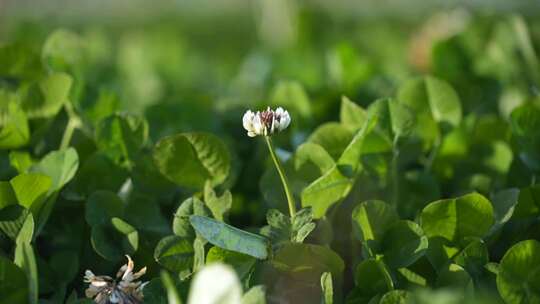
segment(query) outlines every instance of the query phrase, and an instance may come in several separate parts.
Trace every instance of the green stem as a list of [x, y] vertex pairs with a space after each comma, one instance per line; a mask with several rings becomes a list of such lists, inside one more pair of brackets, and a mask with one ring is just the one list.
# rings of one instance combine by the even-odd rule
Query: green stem
[[441, 139], [438, 137], [435, 141], [434, 145], [431, 152], [430, 153], [425, 166], [424, 168], [424, 172], [426, 172], [426, 173], [431, 171], [433, 164], [434, 161], [437, 156], [438, 153], [441, 145]]
[[64, 107], [68, 115], [68, 122], [64, 131], [61, 142], [60, 147], [60, 149], [64, 149], [68, 147], [71, 141], [71, 139], [76, 128], [80, 127], [81, 123], [80, 119], [76, 114], [73, 109], [70, 103], [69, 102], [64, 105]]
[[271, 139], [269, 136], [265, 136], [265, 140], [271, 156], [278, 172], [282, 183], [284, 188], [288, 203], [290, 215], [293, 218], [296, 213], [296, 207], [294, 199], [288, 183], [288, 181], [283, 168], [274, 150], [273, 144]]
[[399, 136], [395, 136], [393, 142], [393, 153], [391, 165], [392, 189], [392, 202], [396, 208], [398, 206], [399, 194], [399, 178], [398, 169], [399, 171], [398, 164], [399, 150], [397, 145]]
[[64, 131], [60, 146], [60, 150], [67, 148], [69, 145], [75, 129], [76, 125], [71, 118], [68, 121], [68, 122]]

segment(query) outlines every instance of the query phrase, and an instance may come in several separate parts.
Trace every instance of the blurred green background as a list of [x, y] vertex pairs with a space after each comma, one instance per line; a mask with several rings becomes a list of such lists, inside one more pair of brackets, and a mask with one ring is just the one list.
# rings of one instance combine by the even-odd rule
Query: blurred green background
[[[506, 118], [514, 107], [537, 95], [539, 74], [534, 50], [540, 41], [540, 1], [297, 1], [271, 0], [251, 1], [231, 0], [209, 1], [59, 1], [2, 0], [0, 4], [0, 43], [18, 45], [30, 57], [49, 52], [52, 66], [76, 76], [71, 98], [77, 109], [87, 114], [85, 118], [93, 123], [115, 111], [125, 111], [146, 116], [150, 127], [150, 137], [154, 142], [164, 136], [183, 131], [210, 131], [222, 137], [233, 151], [234, 176], [229, 183], [234, 188], [237, 219], [248, 226], [263, 220], [264, 212], [253, 212], [260, 207], [261, 198], [258, 183], [264, 171], [265, 149], [246, 137], [240, 123], [241, 116], [247, 108], [257, 109], [272, 105], [286, 106], [293, 116], [292, 131], [277, 140], [284, 154], [301, 144], [320, 123], [338, 119], [341, 96], [346, 96], [364, 106], [376, 99], [394, 95], [397, 87], [407, 79], [418, 75], [431, 74], [450, 82], [459, 93], [464, 110], [468, 113], [501, 115]], [[455, 195], [453, 187], [446, 187], [445, 194]], [[47, 151], [42, 145], [36, 153]], [[255, 214], [246, 218], [245, 211]]]

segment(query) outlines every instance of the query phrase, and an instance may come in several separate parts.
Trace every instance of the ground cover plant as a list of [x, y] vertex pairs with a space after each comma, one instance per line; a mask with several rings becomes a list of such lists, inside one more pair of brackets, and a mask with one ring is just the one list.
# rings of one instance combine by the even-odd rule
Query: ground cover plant
[[[102, 27], [17, 24], [0, 45], [0, 303], [224, 303], [383, 303], [540, 303], [540, 74], [537, 50], [540, 46], [540, 22], [513, 14], [492, 16], [456, 10], [436, 14], [425, 23], [404, 30], [393, 21], [369, 24], [334, 23], [324, 30], [318, 21], [332, 18], [307, 9], [301, 16], [298, 43], [282, 48], [259, 45], [240, 20], [224, 21], [224, 36], [194, 37], [173, 18], [136, 28], [111, 24]], [[235, 35], [249, 38], [232, 40]]]

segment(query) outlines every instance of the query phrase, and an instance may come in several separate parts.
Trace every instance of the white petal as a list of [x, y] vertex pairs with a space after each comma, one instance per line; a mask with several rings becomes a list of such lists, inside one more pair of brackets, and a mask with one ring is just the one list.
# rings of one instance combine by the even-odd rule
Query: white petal
[[228, 303], [241, 303], [242, 288], [235, 272], [231, 267], [220, 263], [213, 263], [212, 265], [206, 266], [196, 274], [192, 282], [188, 300], [188, 304], [205, 304]]
[[260, 113], [258, 111], [253, 120], [253, 127], [252, 131], [257, 135], [262, 135], [264, 132], [264, 127], [260, 117]]
[[243, 119], [243, 127], [248, 131], [252, 130], [253, 128], [253, 119], [255, 115], [251, 110], [248, 110], [244, 115], [242, 121]]
[[289, 126], [291, 119], [288, 112], [286, 111], [284, 111], [281, 116], [280, 122], [279, 131], [281, 131], [285, 129]]
[[95, 276], [93, 272], [89, 270], [87, 270], [86, 269], [84, 278], [85, 282], [91, 282], [92, 280]]
[[270, 127], [269, 133], [272, 134], [277, 130], [279, 129], [279, 123], [276, 119], [276, 118], [275, 114], [272, 120], [271, 129]]
[[109, 284], [107, 283], [109, 282], [103, 281], [93, 281], [92, 283], [91, 281], [91, 286], [99, 287], [103, 287]]

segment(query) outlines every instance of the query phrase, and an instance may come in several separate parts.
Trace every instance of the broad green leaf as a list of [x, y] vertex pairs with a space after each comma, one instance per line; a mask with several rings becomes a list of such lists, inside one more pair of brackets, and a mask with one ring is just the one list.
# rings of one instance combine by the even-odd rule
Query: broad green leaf
[[337, 160], [351, 141], [354, 135], [352, 131], [351, 131], [341, 124], [333, 122], [329, 122], [321, 125], [311, 134], [307, 141], [311, 143], [317, 144], [322, 147], [331, 155], [334, 160]]
[[315, 229], [316, 225], [313, 221], [313, 213], [311, 208], [303, 208], [296, 213], [292, 219], [292, 224], [291, 228], [292, 232], [292, 236], [291, 241], [296, 242], [302, 243], [309, 234]]
[[216, 263], [205, 267], [197, 273], [192, 281], [188, 300], [188, 304], [206, 303], [235, 304], [241, 303], [242, 292], [242, 288], [234, 270], [230, 267], [223, 264]]
[[354, 272], [354, 277], [356, 285], [357, 291], [360, 294], [364, 297], [370, 298], [378, 294], [382, 294], [386, 292], [394, 289], [393, 283], [389, 273], [385, 265], [382, 261], [371, 259], [367, 259], [358, 264]]
[[30, 304], [38, 304], [38, 297], [39, 293], [38, 288], [38, 273], [36, 261], [34, 253], [32, 246], [29, 242], [20, 242], [16, 245], [14, 261], [20, 268], [24, 270], [28, 283], [28, 294], [27, 294]]
[[529, 187], [523, 188], [519, 191], [519, 194], [513, 215], [514, 218], [529, 218], [538, 216], [540, 213], [540, 185], [537, 184]]
[[269, 252], [269, 244], [266, 238], [247, 232], [210, 218], [196, 215], [192, 215], [190, 218], [190, 222], [197, 233], [198, 233], [212, 244], [221, 248], [249, 255], [259, 259], [267, 259]]
[[202, 201], [200, 201], [197, 197], [193, 196], [183, 201], [175, 212], [172, 226], [174, 234], [181, 237], [193, 239], [196, 236], [191, 225], [189, 216], [193, 215], [210, 216], [210, 212]]
[[71, 76], [65, 73], [53, 73], [46, 76], [37, 83], [26, 86], [20, 88], [19, 93], [21, 97], [21, 106], [22, 108], [30, 119], [47, 118], [55, 116], [61, 109], [63, 105], [69, 101], [69, 94], [72, 86], [73, 80]]
[[303, 190], [301, 196], [302, 207], [311, 207], [313, 211], [313, 217], [317, 219], [323, 217], [331, 206], [345, 197], [353, 186], [351, 180], [341, 174], [336, 165], [331, 170], [316, 180]]
[[230, 155], [227, 148], [223, 142], [213, 135], [205, 133], [182, 133], [161, 139], [155, 146], [153, 154], [154, 160], [160, 172], [169, 179], [180, 186], [202, 189], [207, 179], [210, 180], [212, 185], [217, 185], [223, 183], [229, 174], [230, 166]]
[[262, 285], [258, 285], [251, 288], [243, 295], [242, 299], [241, 304], [265, 304], [267, 303], [266, 298], [266, 287]]
[[428, 77], [411, 80], [403, 84], [399, 89], [397, 95], [398, 101], [408, 106], [417, 116], [417, 123], [414, 132], [425, 141], [428, 146], [440, 137], [440, 126], [444, 129], [450, 127], [455, 127], [460, 123], [462, 116], [461, 104], [458, 95], [450, 85], [444, 81], [431, 76], [426, 76]]
[[515, 209], [518, 202], [518, 198], [520, 194], [520, 190], [515, 188], [508, 189], [502, 190], [493, 195], [491, 200], [493, 204], [495, 223], [491, 229], [491, 233], [502, 227], [505, 223], [509, 221], [513, 214]]
[[382, 201], [372, 200], [363, 202], [354, 208], [352, 215], [353, 229], [358, 239], [363, 242], [366, 242], [374, 240], [381, 241], [385, 232], [399, 219], [395, 210], [388, 204]]
[[293, 112], [293, 114], [298, 114], [305, 119], [310, 117], [311, 113], [311, 106], [309, 98], [303, 87], [299, 82], [291, 81], [279, 81], [272, 90], [270, 99], [272, 105], [284, 107], [286, 109]]
[[227, 264], [234, 268], [238, 276], [242, 280], [249, 276], [256, 262], [256, 259], [248, 255], [232, 251], [227, 250], [213, 246], [208, 252], [206, 258], [206, 262], [208, 265], [212, 263], [220, 263]]
[[465, 289], [470, 287], [472, 283], [472, 279], [465, 269], [460, 266], [456, 264], [450, 264], [443, 268], [439, 273], [436, 284], [440, 288], [444, 287], [449, 288], [461, 288]]
[[137, 192], [135, 193], [131, 193], [128, 198], [124, 210], [123, 219], [130, 223], [142, 233], [156, 233], [160, 235], [168, 235], [171, 231], [169, 219], [166, 219], [160, 208], [161, 206], [157, 203], [158, 201], [155, 197]]
[[92, 246], [97, 253], [104, 258], [110, 261], [118, 261], [122, 259], [125, 254], [132, 254], [138, 249], [139, 238], [137, 230], [126, 222], [116, 217], [110, 218], [110, 223], [92, 226], [91, 233], [91, 240]]
[[17, 199], [10, 182], [2, 181], [0, 181], [0, 210], [5, 207], [10, 205], [17, 204]]
[[334, 278], [341, 278], [344, 268], [344, 263], [340, 256], [329, 248], [323, 246], [312, 244], [290, 243], [283, 246], [275, 252], [274, 256], [271, 263], [275, 268], [302, 281], [310, 281], [318, 285], [322, 274], [326, 272], [330, 272]]
[[111, 220], [112, 227], [122, 235], [124, 236], [122, 240], [122, 246], [127, 253], [132, 253], [136, 251], [138, 247], [139, 240], [139, 236], [137, 230], [132, 226], [123, 220], [114, 216]]
[[333, 299], [334, 295], [333, 288], [332, 275], [330, 272], [326, 272], [321, 275], [321, 285], [322, 293], [323, 297], [321, 303], [324, 304], [333, 304]]
[[383, 236], [380, 251], [383, 255], [383, 259], [389, 268], [396, 269], [406, 267], [412, 264], [424, 254], [428, 247], [428, 240], [419, 225], [411, 221], [405, 220], [400, 220], [393, 223], [386, 231]]
[[211, 211], [214, 218], [221, 221], [224, 221], [224, 218], [231, 208], [232, 204], [232, 195], [230, 191], [226, 190], [222, 195], [218, 197], [209, 182], [205, 183], [204, 196], [204, 201], [206, 205]]
[[50, 192], [58, 191], [73, 178], [78, 168], [79, 162], [78, 154], [74, 148], [67, 148], [69, 149], [50, 152], [39, 162], [30, 168], [30, 172], [42, 173], [50, 177], [52, 181], [52, 185], [49, 191]]
[[30, 138], [30, 132], [26, 114], [24, 112], [21, 108], [15, 94], [10, 93], [4, 90], [0, 90], [0, 149], [14, 149], [26, 145]]
[[42, 58], [46, 64], [55, 70], [65, 70], [73, 67], [81, 63], [84, 52], [83, 51], [84, 42], [80, 36], [71, 31], [63, 29], [58, 29], [48, 36], [43, 46], [42, 53]]
[[[378, 118], [376, 115], [372, 115], [359, 131], [357, 131], [353, 138], [348, 144], [341, 155], [338, 160], [338, 167], [342, 174], [350, 177], [359, 172], [362, 167], [361, 160], [362, 153], [368, 153], [371, 148], [370, 145], [374, 145], [372, 141], [370, 143], [370, 132], [374, 129], [378, 122]], [[391, 145], [386, 144], [390, 149]]]
[[131, 171], [131, 177], [134, 188], [138, 189], [148, 194], [159, 195], [172, 191], [177, 186], [167, 179], [160, 173], [153, 160], [152, 151], [148, 149], [141, 150], [136, 158], [134, 166]]
[[86, 203], [85, 208], [85, 218], [87, 223], [91, 226], [105, 225], [108, 224], [113, 217], [119, 217], [123, 215], [124, 209], [124, 204], [122, 200], [114, 193], [109, 191], [96, 191], [89, 197]]
[[[461, 250], [459, 246], [443, 237], [437, 236], [435, 237], [429, 237], [429, 246], [426, 255], [429, 261], [433, 267], [436, 271], [440, 271], [444, 269], [453, 259]], [[462, 246], [466, 246], [470, 238], [467, 238], [462, 245]]]
[[453, 88], [445, 81], [429, 76], [424, 79], [425, 83], [425, 89], [427, 94], [429, 107], [430, 107], [433, 118], [440, 123], [446, 123], [455, 126], [459, 124], [462, 116], [462, 112], [459, 97]]
[[538, 131], [540, 127], [540, 107], [532, 103], [527, 103], [513, 110], [510, 116], [510, 124], [513, 140], [517, 143], [519, 154], [519, 158], [530, 168], [534, 170], [540, 170], [540, 157], [538, 153], [540, 146], [540, 135]]
[[291, 219], [286, 215], [276, 209], [269, 209], [266, 215], [266, 219], [268, 226], [263, 227], [261, 230], [261, 234], [269, 238], [274, 246], [287, 242], [291, 241], [292, 227]]
[[44, 73], [39, 55], [29, 44], [19, 43], [4, 44], [0, 48], [0, 75], [4, 76], [8, 76], [26, 79], [36, 79]]
[[133, 167], [136, 155], [145, 144], [148, 138], [148, 125], [145, 119], [138, 116], [127, 114], [121, 114], [117, 113], [102, 119], [97, 125], [95, 131], [95, 135], [97, 147], [116, 163], [122, 166]]
[[411, 298], [411, 294], [409, 291], [403, 290], [392, 290], [383, 295], [381, 299], [380, 300], [379, 304], [405, 304], [409, 303], [409, 299]]
[[480, 239], [473, 239], [454, 259], [455, 263], [460, 266], [464, 268], [474, 279], [479, 279], [484, 272], [485, 265], [489, 262], [489, 256], [487, 247], [484, 242]]
[[[97, 152], [84, 160], [80, 169], [74, 179], [63, 193], [63, 195], [69, 197], [69, 199], [81, 201], [86, 199], [94, 192], [98, 190], [107, 190], [117, 192], [124, 183], [128, 177], [128, 171], [116, 164], [107, 157], [99, 152]], [[103, 172], [107, 172], [107, 174], [103, 174]]]
[[403, 136], [408, 134], [414, 126], [415, 122], [414, 114], [407, 105], [399, 103], [393, 99], [379, 99], [372, 103], [367, 110], [367, 114], [370, 120], [377, 120], [376, 129], [382, 132], [386, 135], [389, 141], [392, 141], [395, 136]]
[[38, 173], [24, 173], [26, 174], [21, 174], [13, 178], [10, 182], [16, 197], [19, 204], [28, 209], [37, 217], [46, 199], [52, 185], [51, 177]]
[[344, 125], [353, 130], [359, 130], [367, 120], [367, 113], [362, 107], [355, 103], [345, 96], [342, 96], [341, 100], [340, 115], [340, 122]]
[[301, 167], [308, 162], [313, 163], [320, 170], [320, 176], [331, 170], [335, 163], [334, 159], [330, 155], [322, 146], [312, 143], [308, 142], [304, 143], [298, 147], [295, 153], [294, 160], [294, 164], [296, 171]]
[[431, 203], [423, 209], [420, 218], [422, 227], [429, 238], [436, 237], [441, 237], [449, 241], [459, 244], [467, 237], [484, 237], [494, 223], [494, 212], [490, 201], [480, 194], [476, 193], [472, 193], [457, 198], [441, 200]]
[[6, 304], [19, 303], [24, 304], [29, 303], [29, 292], [28, 281], [24, 271], [4, 256], [0, 256], [0, 293], [3, 297], [0, 297], [0, 304]]
[[19, 205], [10, 205], [0, 210], [0, 230], [13, 240], [19, 239], [30, 242], [32, 240], [34, 229], [34, 220], [32, 214], [25, 208]]
[[518, 243], [511, 247], [504, 255], [500, 263], [499, 270], [496, 281], [498, 290], [502, 298], [508, 303], [540, 303], [540, 243], [535, 240], [527, 240]]
[[25, 151], [20, 151], [12, 150], [14, 151], [10, 151], [9, 155], [10, 165], [15, 168], [18, 172], [19, 173], [24, 173], [33, 165], [35, 161], [29, 153]]
[[401, 269], [397, 269], [396, 276], [399, 281], [399, 283], [401, 283], [407, 286], [416, 287], [426, 287], [427, 285], [428, 280], [424, 277], [418, 273], [414, 272], [407, 268], [399, 268]]
[[190, 272], [193, 265], [194, 250], [191, 241], [188, 239], [177, 236], [167, 236], [159, 241], [154, 250], [154, 259], [161, 265], [167, 269], [176, 273], [186, 272], [184, 271]]

